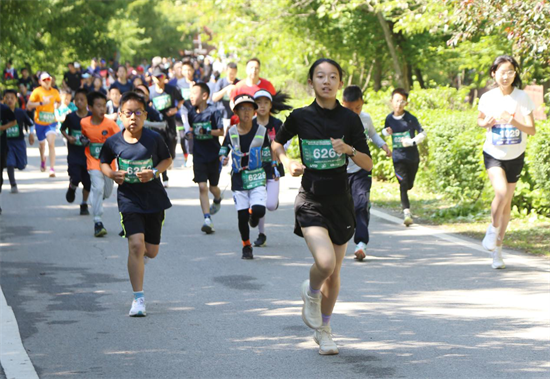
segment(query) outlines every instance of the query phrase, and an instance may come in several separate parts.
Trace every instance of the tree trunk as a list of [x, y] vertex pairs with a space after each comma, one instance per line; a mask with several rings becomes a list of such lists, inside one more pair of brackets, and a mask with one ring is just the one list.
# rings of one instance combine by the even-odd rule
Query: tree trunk
[[420, 87], [423, 89], [425, 89], [426, 88], [425, 83], [423, 79], [422, 73], [420, 69], [419, 68], [415, 68], [415, 74], [419, 83]]
[[[373, 68], [376, 62], [375, 58], [372, 62], [368, 72], [366, 80], [362, 88], [362, 92], [364, 92], [367, 88], [370, 81], [371, 76]], [[363, 69], [364, 71], [364, 66]], [[363, 71], [362, 72], [363, 74]]]
[[373, 88], [375, 92], [379, 91], [382, 87], [382, 68], [380, 60], [375, 62], [373, 70], [374, 70], [373, 77]]
[[384, 33], [385, 38], [392, 60], [393, 66], [395, 71], [396, 79], [400, 86], [408, 90], [408, 87], [406, 78], [403, 74], [402, 68], [395, 45], [392, 31], [390, 29], [386, 20], [381, 12], [377, 12], [377, 17]]

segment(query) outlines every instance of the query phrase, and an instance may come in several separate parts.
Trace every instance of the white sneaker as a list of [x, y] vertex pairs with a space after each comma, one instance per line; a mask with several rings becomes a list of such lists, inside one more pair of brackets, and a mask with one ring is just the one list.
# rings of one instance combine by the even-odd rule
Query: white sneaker
[[505, 264], [502, 258], [502, 248], [497, 246], [496, 250], [491, 252], [491, 255], [493, 259], [492, 268], [497, 269], [503, 269], [505, 268]]
[[363, 260], [366, 256], [366, 249], [367, 245], [363, 242], [361, 242], [357, 244], [355, 250], [355, 259], [357, 259], [359, 261], [363, 261]]
[[409, 226], [414, 223], [411, 215], [410, 210], [409, 211], [408, 209], [404, 211], [404, 225], [408, 227]]
[[499, 228], [495, 228], [491, 223], [488, 228], [486, 232], [486, 234], [482, 241], [482, 245], [486, 250], [490, 251], [494, 251], [496, 247], [497, 237], [499, 232]]
[[142, 297], [135, 300], [134, 298], [132, 305], [129, 315], [131, 317], [145, 317], [146, 315], [146, 309], [144, 297]]
[[204, 221], [204, 223], [201, 229], [201, 231], [205, 232], [206, 234], [210, 234], [214, 232], [215, 232], [211, 218], [205, 218]]
[[144, 261], [144, 265], [147, 265], [149, 261], [151, 258], [150, 258], [145, 255], [144, 255], [143, 259]]
[[309, 279], [303, 282], [301, 289], [301, 296], [304, 302], [302, 310], [302, 318], [305, 324], [309, 327], [313, 329], [317, 329], [321, 327], [322, 323], [321, 304], [322, 297], [320, 293], [317, 295], [313, 295], [313, 296], [309, 294]]
[[169, 186], [169, 180], [164, 181], [162, 183], [164, 188], [168, 188]]
[[324, 355], [335, 355], [339, 353], [338, 348], [336, 344], [332, 339], [331, 329], [329, 325], [327, 325], [320, 328], [316, 329], [313, 336], [314, 340], [319, 346], [319, 354]]

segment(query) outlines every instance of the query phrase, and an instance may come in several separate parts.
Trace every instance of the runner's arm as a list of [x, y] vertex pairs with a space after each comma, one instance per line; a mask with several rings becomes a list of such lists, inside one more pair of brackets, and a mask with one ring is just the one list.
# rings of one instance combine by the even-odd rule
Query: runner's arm
[[9, 122], [6, 124], [0, 126], [0, 130], [3, 131], [4, 131], [16, 125], [18, 121], [14, 120], [10, 122]]

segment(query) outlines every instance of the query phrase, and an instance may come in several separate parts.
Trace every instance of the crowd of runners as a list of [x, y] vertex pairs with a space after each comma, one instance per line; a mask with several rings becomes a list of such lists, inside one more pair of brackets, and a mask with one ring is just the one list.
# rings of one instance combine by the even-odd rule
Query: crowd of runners
[[[253, 259], [253, 248], [267, 244], [265, 225], [266, 210], [275, 211], [279, 204], [279, 179], [286, 174], [303, 177], [295, 202], [294, 234], [304, 238], [314, 260], [307, 279], [301, 288], [303, 322], [312, 329], [321, 354], [338, 354], [338, 348], [332, 339], [330, 321], [340, 288], [340, 272], [348, 241], [354, 236], [356, 260], [362, 261], [366, 256], [369, 239], [371, 172], [373, 166], [368, 141], [385, 151], [387, 157], [392, 159], [400, 190], [404, 225], [409, 226], [413, 221], [408, 193], [413, 187], [420, 160], [417, 146], [427, 137], [418, 119], [406, 110], [409, 93], [397, 87], [391, 94], [392, 111], [379, 128], [382, 135], [391, 139], [391, 148], [377, 132], [370, 116], [364, 110], [363, 93], [358, 86], [343, 87], [343, 73], [339, 63], [327, 58], [318, 59], [309, 69], [307, 82], [316, 97], [309, 106], [292, 110], [283, 122], [274, 116], [281, 111], [290, 111], [289, 98], [260, 75], [260, 61], [254, 57], [246, 63], [246, 78], [238, 80], [236, 63], [230, 62], [206, 74], [195, 61], [173, 62], [155, 57], [150, 66], [135, 69], [122, 65], [117, 68], [115, 78], [103, 75], [96, 59], [82, 74], [72, 62], [59, 90], [49, 72], [38, 72], [38, 87], [32, 88], [32, 80], [21, 82], [19, 88], [4, 90], [1, 108], [1, 169], [7, 168], [12, 193], [18, 193], [15, 171], [24, 169], [27, 163], [25, 134], [31, 146], [38, 139], [41, 171], [46, 172], [49, 156], [49, 177], [55, 177], [55, 140], [58, 132], [66, 139], [69, 181], [65, 201], [74, 203], [78, 186], [82, 185], [80, 215], [93, 215], [93, 236], [102, 238], [107, 232], [102, 222], [104, 201], [112, 194], [115, 181], [122, 229], [120, 235], [128, 239], [128, 271], [134, 294], [129, 316], [146, 316], [143, 287], [144, 265], [158, 254], [165, 211], [172, 206], [166, 190], [169, 185], [168, 171], [173, 167], [177, 143], [181, 144], [185, 165], [189, 165], [192, 153], [194, 181], [198, 185], [200, 204], [204, 217], [200, 230], [208, 235], [216, 232], [212, 218], [220, 209], [223, 198], [218, 185], [222, 166], [231, 165], [231, 189], [236, 209], [243, 259]], [[498, 56], [489, 70], [496, 87], [482, 96], [479, 103], [478, 125], [486, 129], [486, 139], [483, 150], [485, 164], [495, 195], [491, 208], [492, 220], [481, 245], [492, 255], [492, 268], [504, 268], [502, 244], [510, 216], [512, 196], [522, 169], [528, 134], [534, 136], [533, 103], [521, 88], [519, 66], [511, 56]], [[287, 157], [286, 148], [293, 138], [298, 138], [301, 161]], [[251, 243], [250, 228], [258, 229], [257, 239]], [[342, 102], [336, 95], [343, 89]]]

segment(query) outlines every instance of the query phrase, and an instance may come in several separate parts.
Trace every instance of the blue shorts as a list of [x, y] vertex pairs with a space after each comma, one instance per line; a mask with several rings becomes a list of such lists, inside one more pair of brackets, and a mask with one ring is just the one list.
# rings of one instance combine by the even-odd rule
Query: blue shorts
[[57, 122], [47, 125], [42, 125], [35, 123], [35, 128], [37, 137], [39, 142], [41, 142], [45, 140], [47, 135], [51, 133], [57, 133], [56, 129], [57, 127]]
[[26, 169], [27, 161], [27, 148], [26, 143], [24, 139], [8, 139], [8, 148], [6, 166], [9, 167], [14, 167], [20, 170]]

